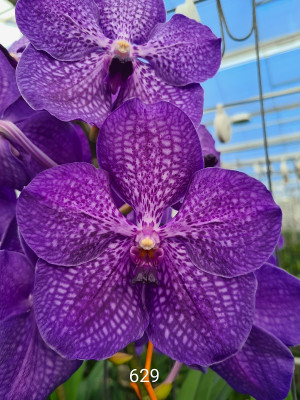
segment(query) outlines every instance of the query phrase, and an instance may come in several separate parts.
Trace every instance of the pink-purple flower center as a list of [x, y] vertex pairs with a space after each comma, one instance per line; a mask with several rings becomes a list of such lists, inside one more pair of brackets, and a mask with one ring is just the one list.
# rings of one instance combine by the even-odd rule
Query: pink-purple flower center
[[160, 239], [157, 233], [151, 228], [147, 227], [142, 229], [142, 231], [138, 233], [135, 239], [135, 245], [131, 247], [130, 252], [131, 259], [136, 266], [135, 275], [133, 279], [133, 283], [140, 282], [144, 284], [150, 283], [154, 283], [158, 284], [157, 277], [157, 269], [158, 265], [162, 262], [164, 254], [163, 248], [159, 247]]
[[115, 45], [114, 54], [111, 60], [109, 67], [109, 83], [111, 92], [113, 95], [117, 93], [118, 89], [122, 86], [133, 73], [133, 66], [131, 58], [131, 45], [127, 41], [123, 40], [118, 40]]

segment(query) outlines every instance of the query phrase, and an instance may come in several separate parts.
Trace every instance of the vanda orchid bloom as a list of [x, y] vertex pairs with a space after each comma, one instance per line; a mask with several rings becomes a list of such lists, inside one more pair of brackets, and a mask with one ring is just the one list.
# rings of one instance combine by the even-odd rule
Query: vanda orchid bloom
[[19, 28], [31, 43], [22, 55], [18, 69], [18, 84], [22, 94], [31, 106], [36, 109], [45, 109], [61, 120], [81, 119], [100, 127], [108, 113], [127, 99], [136, 97], [148, 104], [163, 100], [172, 102], [185, 111], [197, 127], [201, 121], [203, 106], [203, 91], [199, 84], [214, 75], [218, 70], [221, 59], [220, 42], [208, 27], [180, 15], [173, 16], [170, 21], [166, 22], [166, 13], [163, 0], [63, 0], [19, 0], [16, 7], [16, 17]]
[[[21, 192], [17, 207], [17, 218], [20, 231], [26, 242], [40, 258], [37, 266], [34, 293], [34, 304], [38, 326], [46, 342], [63, 356], [73, 359], [102, 359], [110, 356], [146, 333], [156, 348], [172, 358], [188, 364], [209, 365], [235, 354], [243, 345], [252, 328], [255, 302], [256, 280], [253, 273], [269, 258], [278, 240], [281, 224], [281, 211], [264, 185], [242, 173], [214, 168], [201, 169], [203, 165], [200, 142], [193, 124], [181, 110], [169, 103], [163, 102], [148, 106], [135, 99], [127, 102], [110, 115], [102, 127], [102, 134], [98, 141], [98, 160], [103, 170], [84, 163], [66, 164], [42, 172]], [[136, 211], [136, 225], [129, 222], [120, 214], [111, 197], [111, 187]], [[185, 196], [184, 202], [176, 217], [163, 226], [159, 226], [164, 210]]]

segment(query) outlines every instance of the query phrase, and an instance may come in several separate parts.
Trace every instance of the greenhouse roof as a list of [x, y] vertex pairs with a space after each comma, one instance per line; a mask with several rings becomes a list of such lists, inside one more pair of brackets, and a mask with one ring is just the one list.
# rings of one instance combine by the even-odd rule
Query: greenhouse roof
[[[300, 189], [295, 172], [295, 161], [300, 153], [300, 2], [296, 0], [256, 0], [260, 48], [263, 91], [266, 97], [265, 103], [267, 135], [270, 143], [269, 150], [272, 167], [272, 179], [275, 192], [280, 197]], [[224, 144], [217, 143], [219, 150], [223, 151], [222, 160], [224, 167], [240, 169], [262, 180], [267, 184], [265, 169], [262, 126], [261, 122], [254, 33], [248, 40], [240, 42], [232, 41], [225, 31], [226, 50], [220, 70], [216, 76], [203, 84], [205, 91], [205, 110], [203, 121], [214, 136], [213, 122], [216, 104], [224, 104], [226, 113], [231, 116], [241, 113], [250, 113], [250, 121], [242, 124], [232, 124], [233, 133], [231, 142]], [[239, 37], [247, 35], [251, 29], [252, 21], [251, 0], [221, 0], [228, 26], [232, 34]], [[15, 24], [12, 6], [7, 0], [0, 0], [0, 42], [7, 46], [20, 36]], [[201, 0], [195, 2], [202, 23], [208, 25], [217, 36], [221, 36], [216, 0]], [[289, 183], [284, 185], [280, 170], [280, 163], [286, 157], [289, 171]], [[185, 0], [164, 0], [168, 11], [168, 19], [172, 16], [176, 7]]]

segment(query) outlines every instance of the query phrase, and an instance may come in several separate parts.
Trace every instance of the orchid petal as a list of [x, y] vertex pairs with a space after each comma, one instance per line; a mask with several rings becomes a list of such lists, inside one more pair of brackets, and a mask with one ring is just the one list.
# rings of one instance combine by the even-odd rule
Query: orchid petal
[[36, 51], [30, 44], [23, 54], [17, 68], [17, 80], [22, 95], [28, 102], [32, 108], [40, 110], [45, 109], [55, 116], [60, 120], [69, 121], [76, 119], [80, 119], [92, 124], [101, 125], [110, 109], [111, 105], [111, 100], [110, 96], [106, 91], [103, 81], [107, 73], [110, 56], [100, 52], [90, 53], [81, 60], [73, 63], [64, 62], [56, 60], [49, 56], [45, 53]]
[[7, 108], [4, 113], [2, 119], [6, 121], [9, 121], [17, 125], [20, 123], [24, 122], [24, 120], [32, 116], [37, 112], [31, 108], [24, 100], [21, 96], [16, 101]]
[[16, 82], [15, 75], [15, 65], [12, 65], [12, 59], [9, 55], [6, 49], [1, 46], [0, 49], [0, 119], [4, 112], [7, 107], [17, 100], [20, 95]]
[[15, 216], [10, 222], [8, 225], [1, 238], [0, 249], [1, 250], [5, 250], [18, 252], [22, 253], [23, 251], [20, 241], [18, 233], [18, 227], [17, 223], [16, 218]]
[[0, 321], [5, 320], [15, 315], [25, 314], [30, 306], [29, 297], [33, 289], [34, 275], [34, 268], [28, 261], [24, 255], [16, 252], [1, 250], [0, 255]]
[[[216, 150], [215, 145], [215, 141], [210, 133], [203, 124], [198, 126], [197, 131], [201, 145], [206, 167], [215, 166], [220, 167], [220, 152]], [[218, 162], [214, 165], [208, 165], [210, 160], [208, 160], [209, 155], [210, 156], [214, 156], [211, 158], [213, 158]]]
[[[60, 121], [47, 112], [44, 111], [40, 112], [36, 112], [31, 117], [26, 119], [23, 123], [17, 124], [30, 141], [35, 145], [54, 161], [58, 164], [69, 163], [77, 161], [82, 161], [82, 154], [81, 143], [73, 124]], [[26, 169], [32, 179], [38, 172], [39, 172], [46, 168], [32, 158], [28, 164], [27, 162]]]
[[222, 363], [213, 365], [211, 368], [220, 375], [238, 392], [253, 396], [257, 400], [282, 400], [286, 398], [290, 389], [294, 366], [294, 361], [293, 356], [287, 348], [276, 337], [260, 328], [253, 326], [252, 330], [246, 343], [243, 348], [238, 354]]
[[191, 121], [181, 110], [169, 103], [162, 102], [151, 105], [145, 105], [137, 99], [133, 99], [126, 102], [107, 118], [101, 129], [101, 134], [98, 139], [97, 147], [99, 164], [110, 173], [114, 187], [123, 199], [135, 209], [138, 225], [143, 222], [159, 224], [164, 210], [183, 196], [187, 188], [191, 176], [194, 172], [203, 167], [203, 162], [200, 144], [196, 131]]
[[99, 10], [93, 0], [65, 0], [62, 2], [59, 0], [19, 0], [16, 6], [16, 19], [19, 28], [34, 46], [38, 50], [43, 50], [55, 58], [62, 61], [69, 61], [80, 60], [92, 51], [98, 48], [107, 49], [110, 42], [103, 34], [98, 24], [99, 16]]
[[18, 59], [19, 60], [24, 51], [29, 44], [30, 42], [27, 38], [27, 37], [23, 35], [23, 36], [12, 44], [9, 48], [9, 52], [12, 56], [13, 57]]
[[129, 236], [134, 234], [135, 228], [127, 222], [115, 206], [111, 197], [109, 180], [106, 173], [87, 163], [74, 163], [63, 165], [44, 171], [35, 177], [20, 195], [17, 207], [17, 218], [21, 234], [26, 242], [38, 256], [53, 264], [72, 266], [95, 259], [103, 250], [111, 239], [118, 234]]
[[300, 280], [281, 269], [270, 264], [266, 263], [255, 273], [258, 281], [258, 287], [256, 297], [256, 303], [255, 324], [260, 327], [268, 331], [277, 337], [288, 346], [294, 346], [300, 344], [300, 322], [299, 318], [300, 310]]
[[215, 75], [220, 65], [221, 59], [221, 39], [218, 39], [207, 26], [201, 24], [182, 15], [173, 15], [168, 23], [157, 24], [151, 33], [148, 43], [141, 46], [137, 46], [136, 56], [146, 59], [155, 69], [158, 75], [166, 81], [167, 83], [180, 86], [195, 82], [202, 82]]
[[100, 25], [105, 35], [111, 39], [124, 39], [132, 43], [144, 43], [148, 38], [155, 25], [160, 22], [165, 22], [166, 18], [166, 13], [163, 0], [94, 0], [100, 9]]
[[75, 129], [77, 136], [79, 139], [81, 145], [81, 149], [82, 157], [81, 157], [83, 162], [91, 163], [92, 161], [92, 155], [91, 150], [88, 139], [82, 128], [77, 124], [73, 124], [73, 128]]
[[196, 173], [193, 178], [183, 204], [177, 215], [168, 224], [161, 228], [159, 233], [161, 237], [181, 237], [185, 243], [189, 255], [194, 264], [206, 272], [226, 277], [238, 276], [258, 269], [269, 257], [274, 250], [280, 233], [282, 216], [281, 211], [274, 201], [271, 194], [262, 183], [240, 172], [225, 170], [218, 168], [207, 168]]
[[14, 189], [22, 190], [23, 186], [27, 184], [30, 178], [26, 170], [25, 165], [29, 158], [27, 154], [22, 151], [19, 146], [14, 145], [0, 135], [0, 186], [5, 186], [9, 188]]
[[206, 366], [224, 359], [234, 354], [242, 347], [252, 327], [255, 305], [256, 280], [253, 273], [236, 278], [228, 279], [205, 273], [193, 265], [190, 261], [184, 246], [180, 241], [169, 240], [164, 248], [165, 254], [163, 263], [157, 271], [158, 286], [150, 286], [146, 293], [146, 307], [149, 314], [150, 322], [147, 331], [150, 340], [157, 349], [175, 360], [188, 364], [198, 364]]
[[6, 187], [0, 186], [0, 211], [1, 209], [0, 216], [0, 241], [2, 236], [2, 235], [11, 221], [14, 217], [15, 216], [16, 202], [16, 196], [14, 190]]
[[148, 317], [142, 305], [142, 287], [131, 285], [134, 269], [129, 260], [129, 251], [131, 244], [131, 239], [118, 238], [108, 244], [101, 256], [91, 262], [71, 268], [52, 266], [40, 260], [38, 262], [34, 294], [34, 302], [38, 325], [42, 335], [49, 344], [61, 354], [68, 358], [93, 359], [101, 359], [109, 357], [119, 351], [131, 342], [140, 338], [143, 334], [148, 322]]
[[13, 400], [19, 399], [26, 400], [44, 400], [51, 394], [54, 389], [68, 379], [81, 365], [81, 361], [72, 361], [62, 358], [45, 344], [38, 331], [34, 318], [32, 311], [30, 314], [26, 314], [20, 315], [0, 323], [0, 344], [1, 348], [0, 357], [0, 399]]
[[128, 80], [127, 85], [121, 97], [120, 95], [122, 101], [132, 98], [138, 98], [142, 101], [147, 104], [155, 103], [161, 101], [167, 101], [175, 105], [187, 114], [194, 124], [196, 126], [198, 126], [201, 120], [203, 113], [203, 107], [204, 97], [202, 87], [198, 84], [191, 84], [186, 86], [180, 87], [173, 86], [168, 84], [162, 80], [150, 65], [135, 59], [134, 66], [134, 71], [132, 75]]

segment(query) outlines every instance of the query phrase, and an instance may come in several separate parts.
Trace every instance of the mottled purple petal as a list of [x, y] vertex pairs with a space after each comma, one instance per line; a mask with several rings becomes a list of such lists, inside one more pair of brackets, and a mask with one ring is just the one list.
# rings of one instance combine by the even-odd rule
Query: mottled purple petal
[[176, 85], [185, 85], [195, 82], [202, 82], [215, 75], [220, 65], [221, 59], [221, 39], [218, 39], [207, 26], [201, 24], [182, 15], [176, 14], [167, 23], [159, 24], [154, 28], [150, 35], [149, 42], [142, 46], [138, 46], [136, 50], [136, 55], [149, 61], [156, 71], [166, 82]]
[[213, 167], [215, 166], [220, 167], [220, 152], [216, 150], [215, 145], [215, 141], [210, 133], [206, 128], [204, 125], [200, 125], [197, 129], [197, 131], [200, 141], [204, 159], [206, 168], [207, 167]]
[[251, 333], [243, 349], [235, 356], [219, 364], [212, 366], [212, 369], [220, 375], [238, 392], [253, 396], [257, 400], [281, 400], [285, 399], [289, 391], [293, 374], [294, 366], [294, 360], [292, 355], [288, 349], [275, 337], [271, 334], [253, 325]]
[[16, 101], [8, 107], [5, 111], [3, 115], [3, 119], [11, 122], [15, 124], [18, 124], [22, 122], [26, 119], [32, 116], [37, 112], [31, 108], [24, 100], [22, 97], [19, 97], [17, 101]]
[[177, 106], [189, 116], [195, 126], [198, 126], [201, 120], [203, 113], [203, 105], [204, 99], [203, 90], [201, 86], [195, 83], [181, 87], [172, 86], [168, 84], [161, 79], [150, 65], [135, 59], [134, 66], [134, 71], [132, 76], [128, 80], [126, 88], [121, 98], [123, 102], [124, 100], [136, 97], [145, 103], [155, 103], [161, 101], [167, 101]]
[[275, 266], [266, 263], [255, 273], [258, 281], [258, 287], [256, 297], [256, 303], [255, 324], [260, 327], [272, 333], [288, 346], [294, 346], [300, 344], [300, 280], [281, 269]]
[[34, 109], [40, 110], [45, 109], [55, 116], [59, 119], [66, 121], [77, 119], [81, 119], [88, 123], [100, 126], [103, 122], [111, 106], [111, 101], [110, 97], [106, 91], [103, 81], [107, 73], [110, 56], [100, 52], [91, 53], [79, 61], [72, 63], [60, 61], [54, 59], [45, 53], [36, 51], [30, 44], [23, 54], [17, 68], [17, 78], [19, 87], [23, 96]]
[[0, 118], [3, 113], [7, 107], [15, 101], [20, 95], [16, 82], [15, 75], [15, 68], [10, 61], [10, 57], [6, 49], [5, 50], [1, 45], [0, 50]]
[[84, 162], [91, 163], [92, 161], [92, 155], [90, 146], [86, 135], [83, 130], [79, 125], [74, 123], [73, 126], [80, 141], [81, 146], [82, 160]]
[[284, 247], [285, 243], [283, 235], [281, 234], [278, 241], [278, 248], [281, 249]]
[[26, 161], [28, 161], [28, 157], [19, 147], [14, 145], [0, 135], [0, 186], [5, 186], [9, 188], [14, 189], [22, 190], [23, 186], [26, 185], [30, 178], [26, 170], [25, 165]]
[[23, 35], [21, 38], [16, 41], [9, 47], [9, 51], [11, 55], [15, 58], [19, 60], [24, 51], [29, 44], [30, 43], [26, 36]]
[[34, 301], [38, 325], [42, 335], [49, 344], [60, 353], [68, 358], [93, 359], [101, 359], [109, 357], [133, 341], [139, 339], [143, 334], [148, 322], [148, 316], [142, 305], [142, 290], [140, 286], [131, 284], [134, 269], [129, 260], [129, 251], [132, 240], [120, 238], [110, 243], [100, 257], [89, 263], [70, 268], [52, 266], [40, 260], [37, 267], [34, 297]]
[[100, 10], [100, 25], [105, 35], [111, 39], [124, 39], [132, 43], [140, 44], [146, 42], [155, 25], [160, 22], [165, 22], [166, 18], [166, 13], [163, 0], [95, 0]]
[[203, 166], [202, 154], [199, 140], [195, 129], [191, 121], [181, 110], [169, 103], [162, 102], [151, 105], [145, 105], [136, 98], [127, 102], [108, 117], [101, 129], [101, 134], [98, 139], [97, 148], [99, 164], [110, 173], [114, 187], [123, 199], [135, 209], [138, 225], [142, 221], [159, 223], [163, 212], [166, 208], [180, 199], [185, 192], [192, 174]]
[[267, 261], [267, 263], [269, 263], [273, 265], [278, 266], [278, 262], [276, 257], [272, 254]]
[[[35, 112], [32, 116], [21, 123], [17, 125], [32, 143], [33, 143], [54, 161], [58, 164], [68, 163], [78, 161], [82, 161], [82, 154], [81, 143], [73, 124], [66, 122], [62, 122], [51, 115], [47, 112], [43, 111], [41, 112]], [[39, 172], [46, 168], [32, 158], [29, 163], [27, 163], [26, 168], [30, 177], [34, 177]]]
[[1, 238], [0, 249], [3, 250], [13, 251], [22, 253], [23, 251], [18, 233], [18, 228], [16, 218], [15, 216], [8, 225]]
[[104, 49], [108, 47], [110, 41], [104, 36], [98, 24], [99, 18], [99, 11], [93, 0], [64, 0], [63, 2], [59, 0], [19, 0], [16, 7], [16, 18], [19, 28], [34, 46], [38, 50], [43, 50], [52, 56], [57, 59], [66, 61], [79, 60], [95, 49], [100, 48]]
[[15, 315], [19, 315], [27, 312], [27, 309], [31, 307], [30, 299], [30, 295], [33, 289], [34, 275], [34, 267], [29, 262], [24, 255], [16, 252], [1, 250], [0, 253], [0, 322]]
[[24, 253], [31, 264], [35, 266], [37, 262], [38, 258], [36, 254], [33, 251], [27, 244], [23, 238], [20, 234], [20, 231], [19, 233], [19, 237], [22, 248], [22, 253]]
[[226, 277], [238, 276], [258, 269], [269, 257], [276, 246], [280, 232], [282, 215], [281, 211], [274, 201], [271, 194], [262, 183], [240, 172], [220, 169], [221, 168], [207, 168], [196, 173], [193, 178], [183, 204], [176, 217], [161, 229], [160, 236], [181, 237], [194, 264], [204, 271]]
[[163, 264], [158, 269], [158, 286], [147, 287], [146, 298], [146, 306], [149, 313], [150, 324], [147, 330], [149, 338], [157, 349], [172, 358], [187, 364], [198, 364], [205, 366], [224, 359], [234, 354], [242, 347], [252, 327], [255, 301], [256, 280], [253, 273], [236, 278], [228, 279], [208, 274], [195, 267], [190, 261], [183, 246], [180, 241], [171, 240], [165, 247], [165, 256]]
[[27, 243], [38, 256], [53, 264], [64, 265], [77, 265], [91, 260], [97, 257], [114, 235], [121, 234], [131, 237], [135, 228], [128, 223], [115, 206], [111, 197], [109, 180], [106, 172], [99, 170], [87, 163], [74, 163], [63, 165], [44, 171], [35, 177], [20, 195], [17, 207], [17, 216], [20, 232]]
[[15, 215], [16, 203], [16, 195], [13, 189], [8, 188], [1, 186], [0, 187], [0, 211], [1, 209], [0, 216], [0, 240], [3, 233], [7, 228], [7, 227]]
[[172, 216], [172, 208], [170, 207], [166, 209], [162, 217], [161, 224], [162, 225], [166, 224], [167, 223], [171, 220]]
[[55, 388], [68, 379], [81, 365], [81, 361], [72, 361], [64, 359], [57, 354], [46, 345], [40, 335], [36, 326], [33, 312], [32, 312], [8, 319], [0, 324], [0, 398], [7, 400], [45, 400]]

